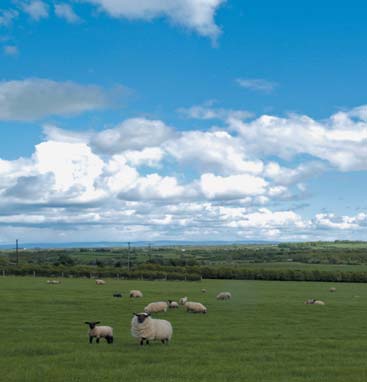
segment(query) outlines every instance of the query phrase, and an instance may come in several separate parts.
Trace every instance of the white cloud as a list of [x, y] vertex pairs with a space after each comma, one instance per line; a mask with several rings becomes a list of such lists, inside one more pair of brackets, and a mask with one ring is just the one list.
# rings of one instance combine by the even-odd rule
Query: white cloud
[[15, 81], [4, 81], [0, 82], [0, 120], [7, 120], [30, 121], [40, 119], [52, 115], [71, 115], [93, 110], [105, 108], [110, 102], [108, 95], [99, 87], [91, 85], [82, 85], [72, 82], [59, 82], [38, 78]]
[[65, 3], [58, 3], [54, 5], [54, 10], [56, 15], [61, 18], [65, 19], [67, 22], [72, 23], [76, 23], [80, 21], [80, 20], [79, 16], [75, 13], [73, 9], [69, 4]]
[[138, 150], [159, 145], [166, 140], [172, 135], [172, 129], [159, 120], [150, 120], [143, 118], [134, 118], [123, 121], [121, 124], [114, 128], [105, 130], [95, 135], [92, 140], [92, 145], [100, 152], [111, 154], [119, 153], [126, 150]]
[[17, 47], [13, 45], [7, 45], [3, 47], [4, 53], [4, 54], [8, 56], [17, 56], [19, 53], [19, 51]]
[[275, 82], [268, 81], [264, 79], [239, 78], [235, 80], [239, 86], [247, 89], [266, 93], [270, 93], [276, 88], [278, 84]]
[[249, 112], [244, 110], [238, 110], [219, 108], [212, 107], [212, 103], [210, 102], [207, 104], [201, 105], [197, 105], [187, 108], [181, 108], [177, 111], [188, 118], [203, 120], [211, 120], [213, 119], [226, 120], [230, 118], [245, 119], [250, 117], [253, 115]]
[[19, 12], [15, 10], [6, 10], [0, 9], [0, 26], [2, 26], [6, 27], [12, 24], [13, 21], [19, 16]]
[[214, 39], [220, 34], [220, 29], [216, 24], [214, 20], [215, 14], [218, 9], [226, 0], [141, 0], [137, 1], [125, 0], [84, 0], [85, 1], [97, 5], [113, 17], [148, 20], [161, 17], [167, 17], [171, 22], [193, 30], [202, 35]]
[[33, 1], [25, 2], [21, 5], [23, 9], [33, 20], [38, 21], [44, 18], [48, 18], [49, 14], [49, 5], [44, 2], [40, 0], [31, 0]]

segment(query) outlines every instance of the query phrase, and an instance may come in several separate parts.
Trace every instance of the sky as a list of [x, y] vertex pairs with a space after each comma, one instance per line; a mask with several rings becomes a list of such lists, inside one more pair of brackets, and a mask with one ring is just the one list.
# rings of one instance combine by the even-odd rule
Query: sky
[[331, 240], [367, 240], [367, 48], [367, 5], [361, 1], [321, 1], [161, 0], [63, 0], [1, 0], [0, 10], [0, 244], [13, 243], [16, 238], [23, 242], [63, 242], [185, 240], [258, 240], [281, 241]]

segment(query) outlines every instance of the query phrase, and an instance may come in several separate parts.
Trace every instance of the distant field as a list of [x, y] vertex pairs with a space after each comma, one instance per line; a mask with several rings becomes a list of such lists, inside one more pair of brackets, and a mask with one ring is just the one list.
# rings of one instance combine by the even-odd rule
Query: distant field
[[[366, 354], [367, 350], [367, 284], [336, 284], [337, 293], [329, 293], [330, 283], [279, 282], [208, 280], [200, 282], [128, 281], [108, 280], [107, 285], [98, 287], [89, 279], [65, 279], [61, 285], [47, 285], [44, 278], [0, 277], [0, 364], [2, 381], [38, 382], [93, 381], [249, 381], [280, 381], [365, 382], [367, 378]], [[185, 295], [208, 305], [208, 315], [193, 315], [180, 310], [158, 315], [171, 321], [174, 328], [173, 342], [168, 346], [157, 343], [141, 348], [130, 334], [131, 312], [142, 310], [147, 302], [171, 298], [178, 298]], [[105, 343], [88, 345], [86, 320], [99, 320], [114, 327], [115, 342], [112, 346]], [[133, 288], [141, 289], [145, 295], [142, 300], [112, 299], [112, 293], [118, 290], [124, 293]], [[220, 302], [215, 300], [216, 293], [227, 289], [233, 293], [232, 301]], [[307, 306], [302, 303], [307, 297], [326, 300], [327, 306]], [[202, 294], [200, 288], [207, 288], [208, 294]]]

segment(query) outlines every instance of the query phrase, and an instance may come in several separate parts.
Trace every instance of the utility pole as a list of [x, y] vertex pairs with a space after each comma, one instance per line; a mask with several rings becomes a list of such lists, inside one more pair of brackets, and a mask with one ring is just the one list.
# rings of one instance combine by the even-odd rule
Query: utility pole
[[129, 240], [128, 245], [128, 272], [130, 272], [130, 244], [131, 244]]
[[16, 239], [16, 261], [18, 267], [19, 264], [19, 252], [18, 243], [18, 239]]

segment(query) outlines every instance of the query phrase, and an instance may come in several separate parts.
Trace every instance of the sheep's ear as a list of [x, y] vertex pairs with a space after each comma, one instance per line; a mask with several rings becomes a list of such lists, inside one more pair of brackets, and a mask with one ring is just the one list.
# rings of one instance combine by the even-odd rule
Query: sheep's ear
[[138, 314], [134, 312], [133, 314], [134, 316], [138, 316]]
[[97, 324], [101, 323], [102, 322], [98, 321], [96, 322], [94, 323]]
[[89, 325], [91, 323], [89, 322], [85, 322], [85, 324]]

